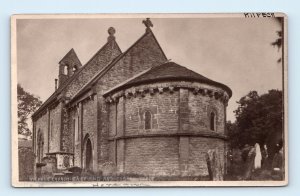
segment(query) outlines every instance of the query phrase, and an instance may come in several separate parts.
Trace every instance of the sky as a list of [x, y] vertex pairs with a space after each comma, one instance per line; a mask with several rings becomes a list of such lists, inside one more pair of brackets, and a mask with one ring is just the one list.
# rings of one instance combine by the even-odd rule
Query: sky
[[[235, 121], [235, 116], [233, 111], [237, 109], [237, 101], [251, 90], [255, 90], [260, 94], [266, 93], [271, 89], [277, 89], [282, 90], [282, 65], [276, 61], [281, 57], [281, 51], [270, 44], [277, 39], [276, 31], [282, 30], [280, 24], [273, 18], [213, 18], [151, 18], [153, 25], [152, 30], [165, 53], [167, 58], [204, 76], [229, 86], [233, 90], [233, 95], [229, 101], [227, 111], [227, 120]], [[115, 39], [123, 52], [145, 33], [145, 27], [142, 23], [143, 18], [110, 18], [84, 19], [18, 19], [17, 24], [17, 80], [25, 90], [40, 97], [43, 102], [54, 92], [55, 86], [54, 79], [58, 77], [58, 63], [70, 49], [74, 49], [83, 65], [106, 43], [108, 35], [107, 30], [111, 26], [116, 29]]]

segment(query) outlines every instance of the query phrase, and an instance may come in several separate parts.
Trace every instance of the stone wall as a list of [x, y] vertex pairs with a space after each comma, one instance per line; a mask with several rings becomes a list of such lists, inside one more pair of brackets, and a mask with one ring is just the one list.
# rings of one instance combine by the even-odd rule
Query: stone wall
[[125, 161], [124, 172], [129, 174], [134, 173], [146, 175], [179, 175], [179, 164], [178, 166], [179, 159], [179, 155], [178, 153], [179, 149], [178, 142], [178, 138], [169, 137], [155, 137], [153, 138], [141, 138], [127, 139], [125, 145]]
[[[48, 169], [46, 168], [51, 168], [51, 165], [47, 162], [47, 158], [46, 158], [48, 153], [58, 152], [61, 151], [61, 110], [62, 106], [61, 102], [57, 102], [53, 104], [47, 109], [47, 110], [35, 119], [34, 120], [34, 147], [33, 152], [36, 156], [35, 161], [31, 166], [36, 167], [36, 163], [41, 162], [46, 163], [46, 165], [44, 169], [42, 169], [44, 171]], [[43, 145], [43, 154], [40, 161], [38, 159], [38, 144], [37, 140], [38, 136], [38, 131], [40, 130], [42, 132], [44, 144]], [[35, 174], [37, 175], [41, 172], [41, 168], [35, 168], [37, 173]], [[29, 164], [28, 167], [30, 167]]]
[[37, 152], [37, 140], [39, 129], [43, 135], [43, 139], [44, 143], [43, 148], [43, 157], [47, 155], [45, 154], [48, 153], [48, 114], [46, 111], [41, 117], [36, 120], [35, 125], [35, 134], [36, 134], [35, 138], [35, 142], [34, 142], [36, 146], [35, 149], [35, 155]]
[[167, 60], [162, 51], [151, 32], [147, 33], [132, 46], [113, 67], [98, 80], [96, 86], [97, 88], [98, 104], [98, 154], [99, 170], [103, 170], [101, 165], [109, 160], [109, 143], [107, 139], [108, 135], [109, 126], [108, 113], [109, 108], [106, 105], [102, 96], [104, 92], [117, 85], [123, 82], [148, 68], [159, 65], [163, 63]]
[[110, 109], [108, 109], [109, 119], [109, 137], [113, 137], [117, 135], [117, 108], [118, 102], [113, 102], [115, 103], [108, 104], [108, 106], [106, 106]]
[[[224, 135], [225, 111], [225, 105], [224, 101], [207, 95], [193, 93], [191, 89], [182, 88], [170, 91], [166, 88], [159, 93], [156, 89], [154, 93], [149, 93], [148, 89], [162, 84], [159, 83], [151, 85], [142, 85], [126, 89], [123, 94], [130, 92], [134, 92], [140, 89], [146, 89], [144, 93], [137, 93], [128, 97], [124, 96], [109, 104], [109, 129], [110, 131], [109, 136], [114, 136], [116, 131], [119, 130], [121, 123], [115, 124], [115, 121], [119, 122], [119, 121], [124, 115], [125, 136], [129, 135], [165, 133], [169, 134], [178, 132], [183, 133], [210, 133]], [[145, 111], [150, 111], [152, 115], [152, 126], [151, 130], [145, 130], [144, 123], [144, 115]], [[216, 130], [210, 130], [210, 114], [212, 111], [216, 113]], [[176, 82], [163, 83], [170, 86], [176, 85]]]
[[[69, 137], [72, 142], [70, 152], [74, 154], [74, 166], [83, 167], [84, 157], [83, 152], [85, 148], [85, 143], [86, 139], [90, 139], [92, 144], [93, 169], [95, 171], [97, 171], [97, 163], [98, 165], [97, 156], [97, 102], [97, 98], [95, 95], [92, 99], [87, 99], [80, 103], [75, 107], [70, 108], [69, 112], [70, 126], [69, 124], [70, 129], [70, 133]], [[73, 123], [78, 123], [78, 140], [76, 140], [75, 135], [75, 124]], [[74, 121], [77, 117], [78, 121]]]
[[225, 129], [224, 125], [225, 121], [224, 120], [225, 116], [224, 111], [225, 113], [224, 107], [225, 107], [223, 102], [219, 100], [217, 100], [208, 96], [203, 96], [198, 94], [196, 95], [191, 92], [190, 92], [188, 97], [189, 113], [188, 117], [189, 119], [189, 131], [194, 132], [200, 132], [211, 131], [210, 128], [210, 114], [212, 111], [216, 113], [216, 128], [215, 132], [219, 133], [224, 134], [224, 129]]
[[[50, 107], [49, 108], [44, 114], [37, 119], [35, 121], [35, 135], [36, 133], [35, 140], [36, 140], [39, 128], [43, 133], [44, 141], [44, 148], [43, 152], [45, 157], [45, 153], [52, 152], [57, 152], [62, 150], [61, 141], [62, 127], [63, 129], [62, 122], [62, 104], [61, 102], [59, 103], [54, 105]], [[64, 128], [68, 130], [68, 126]], [[37, 145], [37, 141], [35, 141], [35, 145]], [[66, 145], [65, 148], [69, 148]], [[72, 144], [68, 146], [72, 146]], [[70, 143], [70, 141], [67, 142]]]
[[[80, 131], [82, 126], [80, 126], [81, 124], [81, 104], [78, 106], [73, 108], [69, 111], [70, 115], [70, 120], [71, 124], [70, 127], [72, 134], [73, 146], [72, 146], [73, 148], [71, 152], [74, 153], [74, 166], [81, 167], [81, 146], [82, 138], [81, 131]], [[75, 139], [75, 123], [77, 123], [78, 129], [78, 139], [79, 140]], [[76, 118], [77, 120], [77, 121], [75, 120]]]
[[[136, 93], [129, 96], [122, 96], [114, 102], [108, 103], [109, 125], [109, 136], [110, 140], [109, 151], [109, 160], [116, 165], [117, 172], [134, 173], [145, 175], [186, 175], [203, 176], [208, 175], [206, 159], [205, 154], [210, 150], [216, 150], [223, 168], [225, 164], [224, 159], [224, 154], [226, 141], [224, 139], [225, 105], [223, 100], [214, 97], [207, 94], [194, 93], [193, 89], [185, 88], [168, 89], [164, 87], [162, 91], [157, 89], [152, 93], [147, 89], [157, 86], [176, 86], [177, 82], [170, 82], [168, 83], [162, 83], [142, 85], [123, 90], [125, 95], [129, 92], [136, 92], [135, 89], [145, 89], [144, 93]], [[145, 122], [144, 115], [145, 111], [150, 111], [152, 115], [152, 129], [145, 129]], [[216, 130], [210, 130], [210, 120], [209, 115], [212, 110], [217, 114], [216, 121]], [[191, 82], [188, 86], [192, 86]]]
[[[126, 123], [125, 134], [126, 135], [151, 134], [176, 133], [178, 132], [178, 102], [179, 92], [177, 91], [173, 93], [165, 92], [161, 94], [157, 93], [153, 95], [146, 93], [143, 97], [141, 96], [133, 97], [129, 99], [126, 99], [125, 109], [126, 113], [125, 118]], [[152, 129], [146, 130], [144, 126], [145, 123], [144, 114], [147, 110], [151, 112], [152, 116]]]
[[56, 152], [60, 151], [60, 147], [61, 129], [61, 104], [58, 104], [58, 105], [50, 110], [50, 121], [49, 140], [49, 152]]
[[217, 154], [217, 155], [220, 159], [221, 165], [223, 166], [222, 170], [224, 173], [224, 164], [225, 166], [224, 157], [224, 151], [226, 142], [224, 140], [215, 138], [195, 137], [190, 137], [189, 140], [189, 155], [188, 174], [191, 175], [208, 175], [208, 171], [207, 167], [206, 158], [205, 156], [209, 149], [210, 150], [216, 150]]
[[[97, 148], [97, 101], [95, 96], [95, 99], [91, 99], [86, 101], [82, 103], [82, 138], [84, 138], [80, 141], [83, 141], [86, 136], [89, 135], [89, 139], [91, 140], [92, 146], [92, 152], [93, 166], [93, 170], [97, 170], [98, 164], [98, 160]], [[82, 148], [85, 148], [84, 143], [82, 143]]]
[[65, 108], [65, 104], [62, 105], [61, 116], [61, 137], [60, 146], [60, 150], [64, 152], [71, 152], [73, 148], [73, 132], [70, 128], [71, 122], [72, 122], [69, 116], [69, 112], [67, 108], [66, 106]]

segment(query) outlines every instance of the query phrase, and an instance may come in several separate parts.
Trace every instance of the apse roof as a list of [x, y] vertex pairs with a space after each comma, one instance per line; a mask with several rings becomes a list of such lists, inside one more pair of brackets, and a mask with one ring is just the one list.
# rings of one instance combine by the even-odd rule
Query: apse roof
[[219, 87], [225, 90], [226, 90], [230, 97], [231, 97], [232, 93], [231, 89], [227, 86], [221, 83], [212, 80], [183, 66], [177, 64], [173, 62], [167, 62], [165, 63], [160, 65], [152, 68], [145, 72], [137, 75], [126, 82], [116, 87], [105, 93], [105, 95], [111, 93], [115, 92], [122, 89], [131, 87], [136, 85], [150, 83], [165, 81], [185, 81], [198, 82], [207, 84]]

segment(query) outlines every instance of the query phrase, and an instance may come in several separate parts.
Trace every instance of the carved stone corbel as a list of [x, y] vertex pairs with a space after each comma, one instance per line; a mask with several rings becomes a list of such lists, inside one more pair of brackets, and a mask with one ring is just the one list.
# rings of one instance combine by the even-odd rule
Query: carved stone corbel
[[161, 87], [159, 87], [158, 90], [161, 95], [163, 92], [163, 88]]
[[198, 89], [197, 87], [193, 89], [193, 94], [196, 95], [199, 93], [199, 87]]
[[154, 90], [155, 89], [151, 88], [149, 90], [150, 95], [154, 95]]
[[174, 93], [174, 88], [175, 87], [171, 86], [170, 85], [169, 90], [171, 94]]

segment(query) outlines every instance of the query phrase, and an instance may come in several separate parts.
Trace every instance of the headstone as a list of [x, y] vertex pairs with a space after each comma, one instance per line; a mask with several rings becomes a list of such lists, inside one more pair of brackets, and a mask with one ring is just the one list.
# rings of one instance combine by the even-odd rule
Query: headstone
[[261, 153], [260, 146], [257, 142], [255, 145], [255, 154], [254, 165], [254, 169], [260, 169], [261, 167], [262, 155]]
[[251, 178], [251, 174], [254, 166], [255, 153], [255, 149], [256, 148], [252, 147], [249, 152], [246, 160], [245, 166], [245, 170], [243, 178], [245, 180], [249, 180]]
[[276, 153], [273, 159], [272, 164], [272, 169], [275, 170], [282, 170], [283, 168], [283, 151], [282, 149], [277, 153]]
[[261, 150], [262, 158], [262, 168], [265, 169], [266, 169], [267, 163], [266, 165], [268, 157], [268, 151], [266, 143], [263, 147], [262, 152]]
[[210, 180], [215, 181], [222, 181], [223, 179], [223, 169], [219, 155], [217, 151], [215, 150], [209, 150], [206, 154], [206, 159], [208, 171], [210, 179]]
[[283, 152], [283, 148], [281, 148], [279, 152], [275, 154], [275, 155], [272, 162], [272, 178], [275, 180], [283, 180], [284, 178], [284, 163], [283, 165], [284, 159]]

